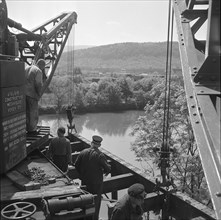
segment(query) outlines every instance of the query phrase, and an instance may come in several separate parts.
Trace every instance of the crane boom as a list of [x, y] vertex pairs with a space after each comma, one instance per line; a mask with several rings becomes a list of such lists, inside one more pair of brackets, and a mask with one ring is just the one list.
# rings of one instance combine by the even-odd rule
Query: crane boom
[[[51, 81], [63, 50], [67, 40], [72, 28], [73, 24], [77, 23], [77, 14], [74, 12], [67, 12], [61, 14], [39, 26], [35, 28], [30, 32], [26, 32], [25, 34], [17, 34], [16, 36], [19, 42], [19, 46], [20, 56], [22, 60], [29, 64], [36, 63], [39, 58], [44, 58], [46, 61], [48, 70], [46, 74], [47, 78], [42, 89], [41, 96], [45, 92]], [[15, 27], [19, 28], [18, 26]]]
[[[207, 182], [217, 219], [221, 219], [221, 186], [220, 133], [220, 0], [173, 0], [173, 6], [175, 14], [180, 52], [182, 69], [190, 118], [192, 125], [200, 156]], [[206, 22], [207, 24], [207, 34], [203, 40], [198, 40], [196, 36], [197, 33]]]

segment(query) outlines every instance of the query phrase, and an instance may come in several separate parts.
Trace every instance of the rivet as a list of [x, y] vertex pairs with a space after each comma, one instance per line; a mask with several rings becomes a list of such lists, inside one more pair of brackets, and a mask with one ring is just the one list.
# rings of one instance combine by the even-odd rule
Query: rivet
[[199, 124], [199, 121], [194, 122], [197, 124]]
[[191, 98], [193, 98], [192, 94], [190, 97]]
[[216, 195], [217, 197], [221, 197], [221, 192], [217, 192]]
[[195, 105], [191, 105], [192, 108], [195, 108]]
[[204, 93], [204, 91], [202, 90], [199, 92]]
[[193, 116], [196, 116], [198, 114], [194, 113], [193, 112]]

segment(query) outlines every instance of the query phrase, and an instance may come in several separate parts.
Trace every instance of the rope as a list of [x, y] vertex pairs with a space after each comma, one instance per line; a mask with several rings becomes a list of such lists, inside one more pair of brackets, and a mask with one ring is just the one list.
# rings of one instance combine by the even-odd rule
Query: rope
[[75, 26], [73, 25], [72, 29], [68, 38], [68, 42], [67, 57], [67, 75], [71, 76], [70, 77], [70, 89], [68, 97], [68, 105], [71, 106], [72, 102], [73, 89], [74, 85], [73, 81], [74, 79], [74, 50], [75, 40], [74, 36], [75, 30]]
[[164, 101], [164, 105], [163, 126], [163, 140], [161, 150], [161, 161], [160, 165], [161, 169], [161, 175], [163, 179], [163, 184], [166, 184], [166, 176], [169, 177], [169, 173], [168, 173], [166, 168], [169, 167], [169, 159], [170, 147], [168, 146], [169, 132], [170, 104], [171, 84], [171, 74], [172, 54], [173, 34], [173, 24], [174, 12], [172, 9], [172, 23], [171, 20], [171, 0], [169, 1], [168, 16], [168, 24], [167, 43], [167, 47], [166, 66], [165, 87]]
[[169, 124], [169, 118], [170, 120], [169, 116], [170, 110], [169, 112], [170, 108], [170, 102], [171, 86], [171, 74], [172, 70], [171, 72], [172, 62], [172, 58], [173, 42], [173, 24], [174, 18], [173, 20], [174, 14], [174, 10], [172, 10], [172, 21], [171, 34], [170, 49], [170, 57], [169, 61], [170, 59], [169, 68], [169, 79], [168, 90], [168, 94], [167, 101], [168, 99], [167, 115], [167, 119], [166, 134], [166, 141], [168, 140]]
[[[75, 72], [74, 65], [75, 67], [74, 62], [74, 54], [75, 46], [74, 48], [75, 44], [75, 33], [74, 35], [75, 31], [75, 27], [74, 25], [72, 30], [71, 37], [74, 38], [70, 40], [72, 40], [71, 55], [71, 99], [73, 94], [74, 89], [73, 91], [74, 85], [74, 76]], [[72, 104], [71, 102], [70, 104]]]
[[169, 49], [170, 43], [169, 45], [170, 31], [170, 26], [171, 14], [170, 9], [171, 11], [171, 0], [169, 0], [168, 15], [168, 24], [167, 41], [167, 47], [166, 64], [166, 74], [165, 83], [164, 100], [164, 107], [163, 124], [163, 143], [165, 143], [165, 134], [166, 124], [168, 123], [166, 123], [167, 107], [167, 103], [168, 99], [167, 95], [168, 83], [168, 65], [169, 53]]

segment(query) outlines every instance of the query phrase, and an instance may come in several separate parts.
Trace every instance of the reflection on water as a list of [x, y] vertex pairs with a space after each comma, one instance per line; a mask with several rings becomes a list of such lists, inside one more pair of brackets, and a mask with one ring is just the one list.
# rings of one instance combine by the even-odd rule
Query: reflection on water
[[[135, 137], [129, 136], [133, 125], [140, 115], [144, 115], [144, 111], [125, 111], [127, 112], [115, 113], [90, 113], [83, 115], [75, 115], [74, 121], [77, 131], [80, 135], [89, 140], [91, 140], [91, 136], [95, 134], [100, 135], [103, 137], [102, 147], [121, 158], [135, 166], [140, 167], [140, 164], [136, 160], [134, 153], [130, 150], [131, 144], [134, 141]], [[56, 137], [56, 131], [59, 126], [67, 127], [68, 121], [65, 115], [42, 115], [40, 117], [39, 124], [46, 126], [50, 126], [52, 135]]]

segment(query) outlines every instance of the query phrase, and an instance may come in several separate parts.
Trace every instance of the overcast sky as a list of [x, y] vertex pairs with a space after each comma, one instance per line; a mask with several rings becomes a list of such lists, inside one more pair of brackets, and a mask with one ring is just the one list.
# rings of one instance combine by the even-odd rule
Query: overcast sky
[[[128, 1], [124, 0], [110, 1], [100, 0], [96, 1], [72, 0], [67, 1], [61, 0], [54, 1], [52, 0], [6, 0], [8, 11], [8, 17], [22, 24], [23, 27], [30, 30], [34, 28], [61, 13], [61, 12], [74, 11], [78, 14], [78, 22], [75, 26], [75, 37], [74, 39], [75, 45], [92, 45], [96, 46], [110, 44], [126, 42], [161, 42], [167, 40], [168, 0], [144, 0], [140, 1], [136, 0], [132, 0]], [[177, 40], [176, 28], [173, 39]]]

